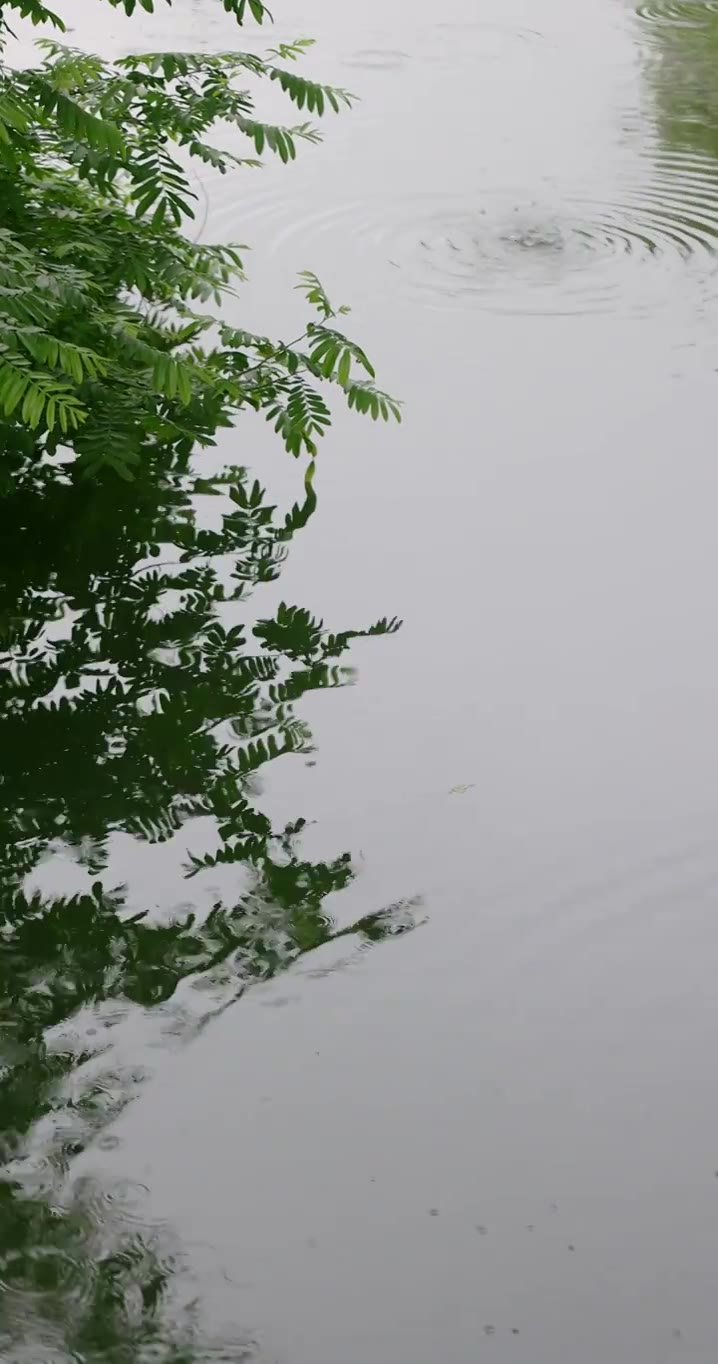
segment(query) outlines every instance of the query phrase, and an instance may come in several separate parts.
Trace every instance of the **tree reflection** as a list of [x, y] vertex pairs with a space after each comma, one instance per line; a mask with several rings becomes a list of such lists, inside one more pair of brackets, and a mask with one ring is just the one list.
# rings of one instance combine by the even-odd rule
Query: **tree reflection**
[[662, 5], [659, 0], [653, 5], [640, 6], [639, 11], [648, 41], [649, 71], [658, 113], [658, 129], [662, 142], [669, 147], [697, 153], [718, 160], [718, 84], [715, 79], [718, 66], [718, 12], [710, 0], [673, 0]]
[[[346, 933], [371, 941], [401, 931], [410, 921], [398, 906], [337, 931], [324, 903], [354, 877], [348, 853], [320, 863], [301, 856], [302, 820], [278, 830], [255, 803], [257, 773], [271, 758], [311, 750], [311, 736], [294, 708], [306, 691], [343, 685], [349, 675], [339, 661], [357, 632], [331, 634], [304, 609], [282, 605], [270, 619], [252, 615], [251, 590], [278, 577], [291, 538], [308, 522], [316, 503], [311, 487], [286, 516], [268, 504], [264, 490], [236, 468], [213, 480], [197, 480], [174, 451], [132, 485], [85, 488], [36, 471], [8, 504], [0, 559], [0, 716], [3, 729], [0, 826], [0, 1149], [4, 1171], [0, 1189], [0, 1357], [16, 1360], [157, 1361], [246, 1357], [245, 1346], [222, 1356], [205, 1341], [196, 1353], [194, 1325], [171, 1310], [173, 1262], [146, 1231], [116, 1233], [98, 1191], [64, 1184], [69, 1162], [122, 1107], [141, 1078], [131, 1066], [114, 1070], [105, 1024], [133, 1009], [156, 1012], [172, 1005], [187, 982], [202, 983], [201, 1007], [187, 1018], [175, 1007], [172, 1027], [196, 1026], [239, 995], [248, 982], [271, 976], [304, 952]], [[167, 919], [128, 903], [126, 888], [113, 885], [113, 842], [120, 834], [144, 845], [182, 838], [189, 888], [221, 869], [221, 891]], [[40, 890], [70, 861], [87, 886], [75, 895]], [[391, 633], [398, 622], [383, 620], [364, 633]], [[202, 826], [205, 842], [192, 851], [192, 830]], [[206, 827], [213, 829], [214, 847], [206, 851]]]

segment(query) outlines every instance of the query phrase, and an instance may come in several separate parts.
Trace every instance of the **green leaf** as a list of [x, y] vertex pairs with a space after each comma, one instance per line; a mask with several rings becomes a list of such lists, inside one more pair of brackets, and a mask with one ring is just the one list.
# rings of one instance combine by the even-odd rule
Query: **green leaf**
[[349, 350], [345, 349], [342, 354], [338, 367], [337, 374], [338, 381], [342, 387], [346, 387], [349, 380], [351, 367], [351, 354]]

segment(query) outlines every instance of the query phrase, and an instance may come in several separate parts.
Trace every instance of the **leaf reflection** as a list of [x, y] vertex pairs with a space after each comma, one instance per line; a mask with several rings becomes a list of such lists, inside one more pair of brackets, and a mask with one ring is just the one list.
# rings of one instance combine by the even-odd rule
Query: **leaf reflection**
[[[174, 1035], [186, 1036], [238, 996], [247, 984], [282, 971], [301, 954], [348, 933], [371, 943], [412, 926], [411, 908], [400, 904], [337, 930], [325, 906], [328, 898], [348, 885], [354, 876], [349, 853], [318, 863], [301, 855], [302, 818], [279, 830], [256, 804], [257, 772], [274, 757], [311, 751], [312, 738], [296, 707], [307, 691], [344, 685], [350, 675], [340, 661], [356, 634], [392, 633], [399, 623], [385, 619], [367, 631], [330, 633], [304, 609], [284, 603], [272, 618], [256, 618], [250, 602], [253, 589], [277, 579], [291, 541], [315, 511], [314, 491], [283, 515], [240, 468], [200, 481], [175, 457], [126, 486], [81, 487], [36, 473], [7, 505], [0, 591], [0, 716], [3, 728], [0, 824], [0, 1159], [0, 1356], [14, 1360], [175, 1361], [248, 1358], [248, 1343], [212, 1345], [174, 1299], [179, 1251], [167, 1252], [168, 1240], [117, 1215], [92, 1184], [66, 1180], [70, 1161], [116, 1117], [142, 1080], [141, 1066], [120, 1059], [112, 1038], [129, 1014], [161, 1018]], [[170, 917], [132, 899], [116, 879], [118, 837], [133, 849], [166, 843], [183, 858], [189, 896]], [[82, 888], [61, 894], [68, 867]]]

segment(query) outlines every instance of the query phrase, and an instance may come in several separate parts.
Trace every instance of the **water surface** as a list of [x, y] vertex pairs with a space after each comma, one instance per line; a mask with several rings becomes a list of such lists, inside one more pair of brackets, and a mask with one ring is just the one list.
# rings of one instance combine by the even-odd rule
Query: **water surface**
[[[252, 534], [230, 550], [255, 595], [244, 635], [294, 601], [336, 631], [402, 615], [401, 632], [346, 642], [357, 686], [286, 631], [273, 639], [280, 676], [299, 670], [288, 717], [261, 672], [225, 699], [221, 644], [204, 683], [205, 601], [187, 602], [183, 638], [158, 638], [197, 708], [148, 742], [104, 714], [75, 741], [60, 713], [29, 737], [9, 707], [8, 881], [23, 888], [22, 935], [9, 961], [8, 1078], [13, 1114], [11, 1217], [3, 1268], [9, 1360], [256, 1360], [296, 1364], [462, 1364], [466, 1362], [711, 1364], [718, 1350], [713, 1274], [718, 1246], [718, 1103], [714, 1091], [718, 648], [712, 626], [718, 480], [712, 433], [718, 386], [718, 5], [692, 0], [636, 5], [615, 0], [369, 1], [355, 8], [308, 0], [298, 28], [320, 40], [306, 67], [360, 92], [362, 103], [294, 166], [206, 184], [205, 235], [253, 242], [251, 279], [236, 316], [293, 336], [295, 271], [317, 269], [333, 295], [355, 305], [352, 326], [407, 409], [398, 434], [340, 418], [319, 465], [319, 500], [293, 535], [254, 555]], [[241, 744], [275, 733], [243, 817], [266, 844], [258, 879], [239, 858], [184, 878], [188, 855], [216, 854], [222, 790], [211, 749], [190, 741], [200, 711], [209, 725], [245, 716]], [[54, 592], [84, 610], [118, 553], [100, 535], [48, 548], [44, 530], [35, 566], [14, 569], [5, 610], [37, 631]], [[129, 583], [153, 546], [176, 543], [178, 511], [128, 511], [121, 629], [93, 644], [105, 618], [84, 633], [62, 673], [106, 657], [150, 690]], [[248, 417], [241, 451], [281, 509], [297, 501], [297, 473]], [[167, 15], [102, 24], [90, 3], [78, 6], [77, 34], [89, 45], [150, 46], [166, 31]], [[175, 9], [171, 45], [227, 47], [233, 36], [219, 8], [186, 0]], [[143, 753], [112, 790], [97, 774], [108, 736]], [[297, 37], [297, 19], [277, 5], [278, 37]], [[202, 468], [239, 459], [232, 436]]]

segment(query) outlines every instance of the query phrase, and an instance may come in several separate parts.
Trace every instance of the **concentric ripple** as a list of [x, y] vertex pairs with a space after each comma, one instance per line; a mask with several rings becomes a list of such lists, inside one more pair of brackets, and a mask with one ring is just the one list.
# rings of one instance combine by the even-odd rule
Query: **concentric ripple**
[[293, 204], [277, 199], [257, 201], [242, 225], [249, 239], [260, 240], [262, 253], [280, 254], [298, 268], [329, 255], [332, 242], [359, 267], [364, 261], [369, 285], [408, 296], [431, 308], [449, 309], [477, 307], [496, 312], [554, 315], [623, 310], [641, 312], [656, 305], [667, 286], [675, 299], [677, 271], [692, 282], [692, 299], [700, 306], [715, 297], [718, 267], [718, 166], [710, 157], [692, 152], [661, 150], [657, 145], [643, 161], [624, 166], [604, 200], [572, 188], [570, 194], [553, 185], [545, 186], [539, 198], [532, 198], [520, 187], [480, 191], [469, 204], [449, 196], [410, 195], [340, 203], [305, 215]]
[[345, 56], [342, 63], [348, 67], [366, 70], [397, 71], [410, 63], [430, 67], [435, 71], [437, 67], [456, 69], [458, 62], [465, 60], [473, 65], [477, 62], [507, 57], [513, 48], [519, 51], [529, 43], [543, 40], [543, 36], [538, 30], [511, 23], [478, 19], [470, 22], [442, 21], [420, 30], [411, 55], [403, 50], [379, 46], [358, 50]]
[[364, 70], [372, 70], [395, 71], [401, 69], [409, 59], [407, 52], [397, 49], [369, 48], [356, 51], [344, 58], [344, 66]]
[[508, 56], [512, 49], [519, 51], [528, 44], [544, 40], [544, 35], [537, 29], [525, 27], [508, 19], [502, 22], [494, 20], [478, 19], [472, 22], [442, 21], [430, 30], [425, 46], [426, 55], [432, 62], [445, 60], [455, 69], [457, 60], [463, 56], [471, 62]]
[[[404, 238], [393, 256], [396, 273], [404, 277], [410, 289], [438, 306], [483, 306], [491, 310], [549, 315], [613, 310], [618, 303], [642, 305], [655, 297], [656, 272], [681, 266], [700, 269], [703, 296], [714, 295], [718, 244], [718, 173], [675, 188], [669, 170], [661, 167], [643, 191], [604, 203], [576, 196], [562, 203], [542, 202], [490, 205], [474, 211], [433, 215], [417, 232]], [[652, 266], [654, 274], [648, 279], [635, 273], [637, 266]]]

